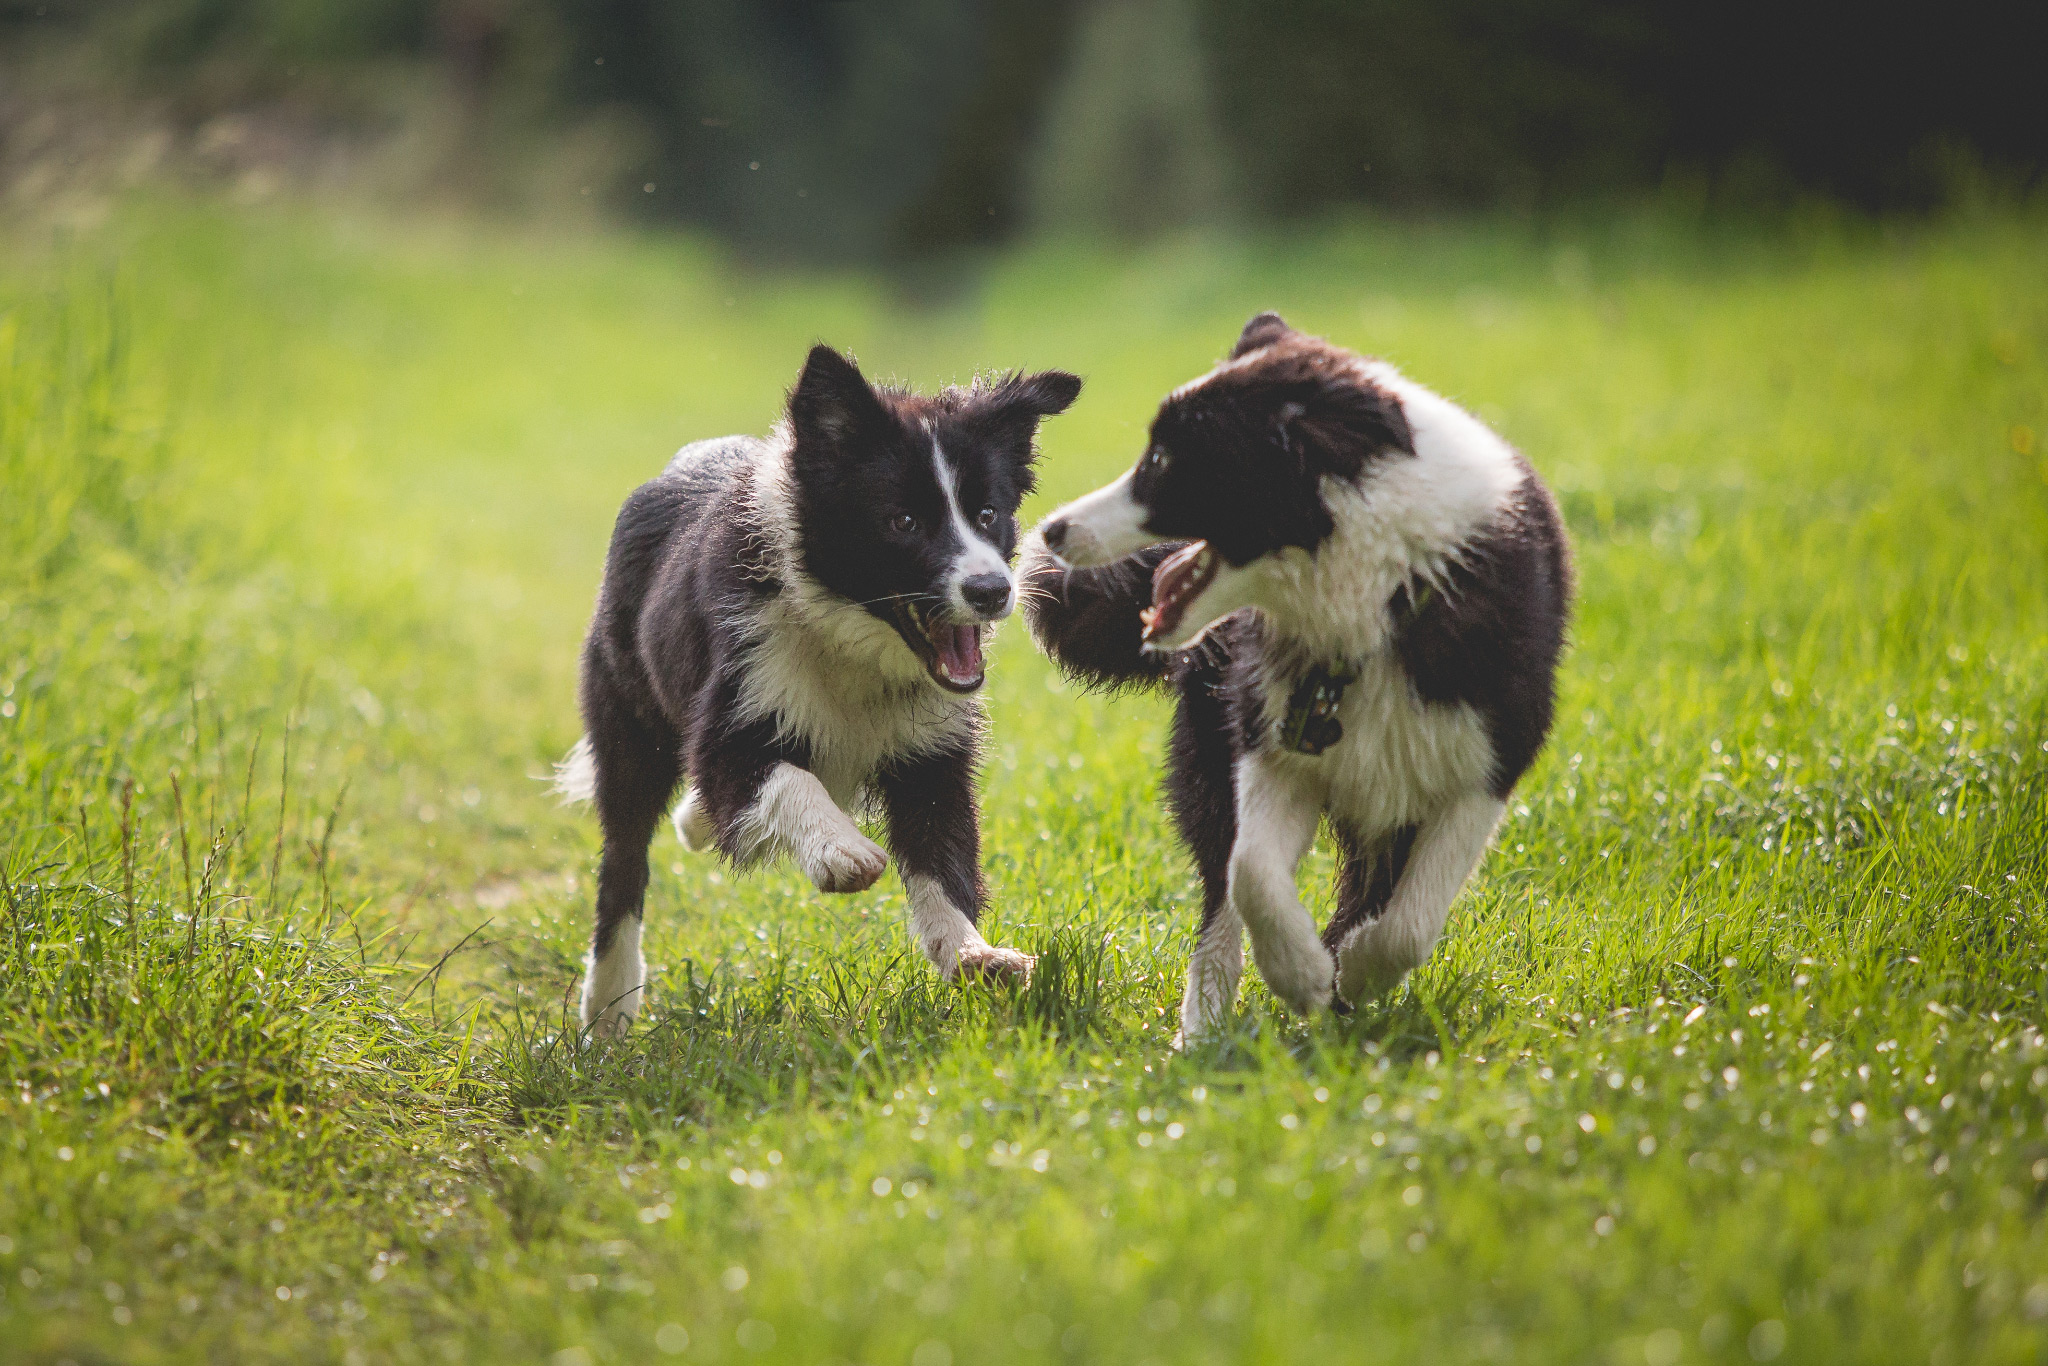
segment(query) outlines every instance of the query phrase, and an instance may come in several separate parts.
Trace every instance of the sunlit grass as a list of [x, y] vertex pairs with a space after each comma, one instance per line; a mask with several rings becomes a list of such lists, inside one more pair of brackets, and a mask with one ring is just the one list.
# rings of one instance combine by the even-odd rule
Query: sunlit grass
[[[1620, 219], [1537, 239], [1517, 228], [1354, 225], [1277, 241], [1187, 241], [1123, 257], [1049, 250], [997, 262], [938, 302], [906, 303], [879, 281], [746, 275], [687, 243], [549, 239], [140, 202], [91, 239], [0, 251], [0, 1056], [0, 1339], [25, 1360], [217, 1359], [974, 1362], [999, 1360], [2036, 1361], [2048, 1346], [2048, 573], [2048, 237], [2027, 217], [1882, 233], [1837, 225], [1771, 238]], [[573, 657], [617, 501], [685, 439], [767, 426], [810, 340], [850, 345], [871, 370], [931, 384], [987, 366], [1065, 365], [1089, 379], [1081, 403], [1046, 427], [1042, 510], [1134, 456], [1151, 408], [1263, 309], [1390, 358], [1494, 420], [1557, 485], [1578, 547], [1582, 592], [1557, 731], [1432, 963], [1404, 992], [1345, 1021], [1295, 1022], [1253, 985], [1236, 1030], [1193, 1057], [1169, 1049], [1197, 890], [1154, 799], [1164, 706], [1068, 693], [1011, 630], [994, 650], [985, 827], [995, 936], [1043, 955], [1027, 989], [954, 991], [910, 952], [900, 884], [830, 899], [785, 870], [742, 880], [660, 838], [649, 915], [653, 1005], [624, 1044], [579, 1048], [571, 1010], [596, 838], [587, 812], [556, 808], [540, 778], [574, 738]], [[1328, 905], [1326, 852], [1303, 889]]]

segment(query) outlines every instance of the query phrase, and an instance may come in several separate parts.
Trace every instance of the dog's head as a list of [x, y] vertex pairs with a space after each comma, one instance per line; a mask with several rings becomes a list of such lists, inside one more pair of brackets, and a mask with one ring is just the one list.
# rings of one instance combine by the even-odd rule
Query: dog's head
[[1016, 590], [1009, 564], [1016, 542], [1017, 506], [1034, 485], [1035, 435], [1040, 419], [1067, 409], [1082, 388], [1079, 378], [1057, 370], [983, 381], [928, 397], [869, 384], [851, 360], [825, 345], [813, 347], [789, 401], [791, 483], [802, 568], [825, 588], [893, 625], [941, 688], [970, 693], [984, 681], [982, 638], [985, 627], [1012, 611]]
[[1120, 479], [1054, 513], [1041, 529], [1048, 549], [1068, 567], [1102, 566], [1160, 541], [1186, 541], [1190, 544], [1161, 564], [1154, 578], [1154, 603], [1146, 617], [1146, 644], [1155, 649], [1181, 649], [1230, 612], [1258, 603], [1259, 564], [1292, 547], [1312, 554], [1336, 527], [1323, 490], [1328, 479], [1359, 481], [1376, 460], [1413, 457], [1413, 438], [1399, 400], [1372, 382], [1357, 354], [1292, 329], [1275, 313], [1253, 317], [1224, 363], [1166, 397], [1153, 421], [1147, 450]]

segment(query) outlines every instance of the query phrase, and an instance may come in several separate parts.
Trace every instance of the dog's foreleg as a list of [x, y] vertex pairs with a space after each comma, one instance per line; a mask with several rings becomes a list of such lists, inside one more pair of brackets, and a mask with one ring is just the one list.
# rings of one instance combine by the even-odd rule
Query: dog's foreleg
[[979, 838], [973, 750], [965, 744], [935, 754], [899, 761], [884, 768], [876, 781], [888, 818], [889, 841], [905, 883], [910, 908], [909, 927], [913, 941], [944, 977], [1027, 977], [1035, 960], [1018, 950], [988, 944], [976, 928], [985, 895], [979, 864]]
[[1482, 856], [1504, 811], [1505, 803], [1484, 793], [1462, 798], [1422, 827], [1383, 914], [1354, 930], [1338, 948], [1342, 996], [1356, 1003], [1385, 993], [1428, 958], [1442, 932], [1452, 902]]
[[887, 853], [864, 835], [812, 772], [794, 764], [779, 761], [768, 771], [750, 805], [736, 819], [729, 843], [736, 860], [747, 864], [786, 852], [821, 891], [836, 893], [862, 892], [873, 885], [887, 865]]
[[946, 980], [959, 977], [1028, 978], [1035, 961], [1032, 956], [1015, 949], [988, 944], [962, 909], [952, 899], [939, 879], [908, 873], [904, 879], [910, 907], [910, 933], [913, 940]]
[[1298, 864], [1312, 843], [1320, 818], [1320, 806], [1313, 794], [1272, 774], [1255, 756], [1240, 762], [1236, 776], [1237, 831], [1230, 858], [1228, 880], [1230, 905], [1250, 934], [1255, 960], [1268, 987], [1294, 1010], [1305, 1015], [1329, 1004], [1334, 984], [1335, 964], [1317, 934], [1313, 919], [1299, 899], [1294, 880]]

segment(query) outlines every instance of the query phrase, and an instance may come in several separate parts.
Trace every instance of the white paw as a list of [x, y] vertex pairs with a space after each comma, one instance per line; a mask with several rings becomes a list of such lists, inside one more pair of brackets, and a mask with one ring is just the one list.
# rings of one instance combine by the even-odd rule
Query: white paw
[[586, 1037], [593, 1040], [623, 1038], [630, 1032], [635, 1018], [635, 1012], [622, 1008], [597, 1011], [593, 1019], [593, 1004], [586, 1000], [583, 1011], [583, 1027]]
[[635, 917], [618, 924], [602, 959], [593, 956], [587, 960], [581, 1003], [581, 1022], [587, 1037], [620, 1037], [628, 1032], [646, 997], [646, 971], [642, 948], [643, 923]]
[[1232, 929], [1198, 946], [1188, 969], [1180, 1011], [1181, 1025], [1173, 1046], [1181, 1051], [1214, 1035], [1235, 1005], [1241, 973], [1242, 949], [1238, 931]]
[[1419, 965], [1428, 953], [1416, 953], [1413, 946], [1396, 942], [1382, 921], [1368, 926], [1345, 943], [1340, 954], [1340, 990], [1344, 999], [1354, 1004], [1361, 1004], [1387, 995], [1397, 987], [1411, 969]]
[[961, 946], [952, 976], [959, 980], [1015, 981], [1022, 982], [1028, 981], [1036, 961], [1035, 957], [1014, 949], [991, 945], [984, 942], [970, 942]]
[[1254, 934], [1254, 956], [1263, 979], [1271, 991], [1295, 1013], [1306, 1016], [1329, 1007], [1335, 989], [1336, 965], [1329, 953], [1315, 937], [1274, 936], [1264, 940]]
[[887, 854], [880, 846], [849, 825], [845, 831], [820, 842], [802, 860], [803, 869], [820, 891], [831, 893], [854, 893], [866, 890], [876, 882], [887, 866]]
[[1220, 1019], [1191, 1018], [1184, 1012], [1180, 1028], [1176, 1032], [1171, 1047], [1174, 1052], [1186, 1052], [1207, 1043], [1220, 1033]]

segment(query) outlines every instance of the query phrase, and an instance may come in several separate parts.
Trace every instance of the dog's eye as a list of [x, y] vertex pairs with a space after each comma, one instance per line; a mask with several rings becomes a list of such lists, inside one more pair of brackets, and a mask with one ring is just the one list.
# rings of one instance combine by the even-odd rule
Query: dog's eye
[[1162, 447], [1155, 445], [1148, 449], [1144, 457], [1143, 464], [1151, 470], [1157, 472], [1163, 469], [1167, 463], [1167, 455]]
[[909, 534], [915, 532], [918, 526], [918, 520], [914, 515], [907, 513], [899, 513], [892, 520], [891, 525], [893, 530], [900, 534]]
[[977, 517], [977, 526], [984, 531], [992, 530], [996, 526], [998, 518], [995, 509], [991, 507], [983, 507]]

